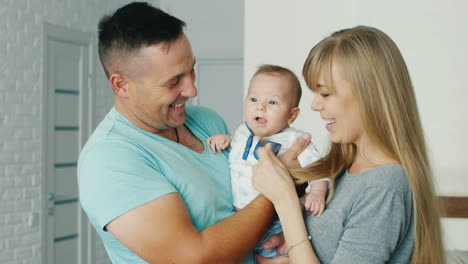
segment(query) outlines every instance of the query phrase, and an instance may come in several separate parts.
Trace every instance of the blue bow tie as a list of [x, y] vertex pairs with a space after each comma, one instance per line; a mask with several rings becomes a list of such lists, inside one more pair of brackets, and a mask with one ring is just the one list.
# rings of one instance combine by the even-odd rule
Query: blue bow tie
[[[270, 141], [266, 141], [266, 143], [268, 143], [272, 144], [273, 153], [277, 156], [281, 147], [281, 144], [276, 142]], [[255, 159], [259, 160], [257, 152], [258, 148], [263, 147], [262, 141], [259, 141], [254, 150], [254, 152], [253, 154], [255, 158]]]
[[[243, 155], [243, 160], [247, 160], [248, 154], [249, 153], [252, 146], [253, 136], [251, 134], [247, 140], [245, 149]], [[277, 155], [281, 147], [281, 144], [276, 142], [270, 141], [266, 141], [266, 143], [268, 143], [272, 144], [274, 154]], [[258, 156], [257, 152], [258, 148], [262, 147], [264, 146], [261, 140], [257, 143], [257, 144], [254, 149], [254, 153], [253, 154], [255, 159], [258, 160]]]

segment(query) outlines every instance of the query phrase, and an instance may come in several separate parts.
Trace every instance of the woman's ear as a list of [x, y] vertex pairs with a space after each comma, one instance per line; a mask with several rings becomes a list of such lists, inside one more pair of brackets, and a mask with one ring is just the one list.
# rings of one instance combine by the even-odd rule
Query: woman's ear
[[129, 96], [129, 84], [125, 76], [119, 73], [114, 73], [110, 75], [109, 80], [110, 84], [116, 95], [123, 98], [128, 98]]
[[290, 116], [288, 120], [288, 124], [289, 124], [293, 123], [299, 114], [300, 112], [300, 108], [298, 107], [296, 107], [292, 109], [290, 113]]

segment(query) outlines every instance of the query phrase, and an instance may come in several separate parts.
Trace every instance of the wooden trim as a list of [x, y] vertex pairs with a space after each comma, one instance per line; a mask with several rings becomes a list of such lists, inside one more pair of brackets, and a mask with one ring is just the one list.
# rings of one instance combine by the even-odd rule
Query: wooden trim
[[461, 218], [468, 218], [468, 197], [458, 197], [440, 196], [439, 198], [438, 196], [439, 206], [440, 216], [442, 217]]

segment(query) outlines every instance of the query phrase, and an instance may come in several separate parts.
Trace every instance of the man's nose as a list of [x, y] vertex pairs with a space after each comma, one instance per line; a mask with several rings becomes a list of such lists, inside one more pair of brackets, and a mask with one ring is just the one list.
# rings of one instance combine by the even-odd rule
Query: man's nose
[[182, 92], [181, 90], [181, 95], [185, 97], [192, 98], [197, 96], [197, 89], [194, 82], [188, 81], [184, 86]]

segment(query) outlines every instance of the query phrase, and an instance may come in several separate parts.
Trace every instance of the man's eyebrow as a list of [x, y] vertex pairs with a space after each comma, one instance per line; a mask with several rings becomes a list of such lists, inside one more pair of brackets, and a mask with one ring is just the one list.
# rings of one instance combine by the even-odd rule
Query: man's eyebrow
[[[171, 85], [169, 84], [176, 79], [180, 78], [182, 76], [187, 73], [181, 73], [179, 74], [178, 74], [174, 76], [167, 80], [168, 81], [163, 82], [163, 86]], [[194, 61], [191, 69], [193, 69], [190, 71], [194, 70], [194, 68], [196, 64], [196, 58], [194, 58]]]

